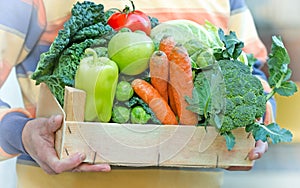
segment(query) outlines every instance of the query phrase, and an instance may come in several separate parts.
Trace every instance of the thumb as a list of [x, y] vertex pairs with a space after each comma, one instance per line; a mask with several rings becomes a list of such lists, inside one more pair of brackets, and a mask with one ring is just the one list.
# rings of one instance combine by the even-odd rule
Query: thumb
[[48, 123], [49, 131], [53, 132], [53, 133], [57, 131], [61, 126], [63, 121], [63, 116], [61, 115], [53, 115], [55, 116], [51, 116], [48, 120]]

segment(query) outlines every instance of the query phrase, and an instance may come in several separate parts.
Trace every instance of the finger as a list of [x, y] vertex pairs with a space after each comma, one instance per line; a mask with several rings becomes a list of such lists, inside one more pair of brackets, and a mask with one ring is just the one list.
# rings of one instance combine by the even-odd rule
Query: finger
[[260, 140], [256, 142], [255, 148], [250, 151], [248, 155], [250, 161], [251, 160], [256, 160], [261, 158], [264, 153], [268, 150], [268, 143], [266, 142], [264, 142]]
[[92, 164], [84, 163], [80, 165], [79, 166], [72, 170], [72, 172], [109, 172], [111, 169], [110, 165], [106, 164]]
[[70, 171], [77, 167], [85, 160], [86, 156], [84, 153], [75, 153], [75, 154], [70, 156], [70, 157], [65, 159], [59, 160], [57, 156], [54, 157], [54, 156], [48, 158], [48, 164], [54, 172], [58, 174], [63, 172]]
[[54, 133], [55, 132], [61, 127], [63, 119], [62, 115], [54, 115], [56, 116], [51, 116], [48, 121], [49, 126], [48, 127], [50, 132]]

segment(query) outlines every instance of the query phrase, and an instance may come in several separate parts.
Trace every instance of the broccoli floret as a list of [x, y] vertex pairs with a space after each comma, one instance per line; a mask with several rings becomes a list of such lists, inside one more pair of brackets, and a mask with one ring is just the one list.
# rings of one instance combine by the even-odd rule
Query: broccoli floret
[[236, 128], [240, 127], [244, 127], [251, 124], [255, 124], [255, 119], [262, 116], [265, 112], [266, 97], [265, 96], [262, 84], [257, 77], [251, 74], [249, 67], [241, 62], [237, 61], [227, 60], [222, 60], [218, 62], [222, 72], [225, 85], [226, 95], [226, 108], [223, 120], [223, 123], [220, 130], [221, 134], [227, 133]]

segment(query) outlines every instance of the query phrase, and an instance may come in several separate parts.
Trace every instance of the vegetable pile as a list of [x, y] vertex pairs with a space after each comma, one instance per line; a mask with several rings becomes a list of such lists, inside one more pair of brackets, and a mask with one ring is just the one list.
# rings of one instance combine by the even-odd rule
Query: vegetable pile
[[295, 83], [290, 80], [292, 72], [288, 67], [290, 60], [287, 52], [280, 37], [276, 36], [272, 37], [272, 48], [267, 62], [270, 76], [268, 81], [272, 89], [271, 93], [265, 94], [260, 80], [251, 73], [256, 59], [250, 54], [245, 54], [242, 50], [244, 43], [237, 38], [234, 32], [225, 35], [223, 31], [207, 21], [203, 26], [188, 20], [173, 20], [161, 23], [155, 18], [146, 15], [140, 11], [136, 10], [132, 1], [133, 11], [127, 5], [123, 11], [112, 9], [105, 11], [103, 5], [85, 1], [74, 5], [71, 18], [66, 22], [48, 51], [42, 54], [37, 68], [31, 77], [38, 83], [45, 82], [62, 106], [64, 102], [64, 86], [70, 86], [82, 89], [87, 93], [85, 112], [85, 120], [102, 122], [173, 125], [214, 126], [226, 140], [227, 147], [230, 151], [235, 146], [235, 137], [231, 131], [242, 126], [257, 140], [269, 141], [275, 143], [292, 141], [292, 133], [275, 123], [266, 126], [258, 120], [264, 116], [266, 109], [266, 103], [275, 93], [285, 96], [292, 96], [297, 90]]

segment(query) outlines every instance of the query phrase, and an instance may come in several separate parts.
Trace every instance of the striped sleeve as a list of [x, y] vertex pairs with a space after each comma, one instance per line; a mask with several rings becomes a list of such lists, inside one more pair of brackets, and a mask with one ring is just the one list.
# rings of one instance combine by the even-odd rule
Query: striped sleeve
[[31, 120], [30, 115], [25, 109], [19, 108], [11, 108], [8, 104], [4, 102], [0, 99], [0, 161], [14, 157], [22, 153], [26, 153], [22, 143], [22, 131], [26, 123], [30, 120]]
[[267, 57], [267, 50], [265, 46], [262, 42], [258, 35], [255, 24], [253, 18], [253, 17], [250, 11], [243, 0], [230, 0], [231, 5], [231, 13], [229, 23], [229, 30], [234, 31], [235, 31], [239, 39], [243, 40], [245, 44], [245, 46], [244, 51], [247, 53], [251, 53], [258, 59], [263, 63], [266, 61]]
[[41, 34], [43, 31], [46, 24], [45, 17], [45, 12], [42, 0], [28, 0], [24, 1], [18, 0], [12, 0], [8, 1], [0, 1], [0, 9], [1, 7], [0, 16], [0, 73], [0, 87], [2, 86], [9, 74], [12, 68], [26, 58], [27, 55], [34, 46], [35, 46], [39, 39]]

